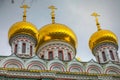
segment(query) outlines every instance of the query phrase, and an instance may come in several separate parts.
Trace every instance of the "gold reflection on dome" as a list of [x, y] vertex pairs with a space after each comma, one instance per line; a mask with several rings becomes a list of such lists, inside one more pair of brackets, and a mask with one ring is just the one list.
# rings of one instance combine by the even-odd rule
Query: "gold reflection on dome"
[[36, 27], [34, 27], [36, 26], [32, 24], [32, 23], [24, 21], [20, 21], [22, 22], [17, 22], [11, 26], [10, 30], [9, 28], [8, 37], [9, 39], [14, 36], [18, 34], [26, 34], [31, 36], [35, 38], [36, 40], [37, 38], [38, 31]]
[[94, 47], [98, 44], [102, 42], [111, 42], [116, 44], [117, 45], [118, 44], [118, 40], [115, 34], [109, 30], [100, 30], [96, 32], [90, 37], [89, 42], [89, 46], [92, 51]]
[[46, 25], [39, 30], [39, 38], [38, 36], [39, 41], [39, 45], [37, 46], [39, 46], [44, 43], [48, 41], [55, 40], [59, 40], [64, 41], [69, 43], [75, 47], [76, 47], [77, 41], [76, 35], [74, 33], [71, 29], [66, 26], [62, 24], [54, 23], [55, 24], [50, 24]]

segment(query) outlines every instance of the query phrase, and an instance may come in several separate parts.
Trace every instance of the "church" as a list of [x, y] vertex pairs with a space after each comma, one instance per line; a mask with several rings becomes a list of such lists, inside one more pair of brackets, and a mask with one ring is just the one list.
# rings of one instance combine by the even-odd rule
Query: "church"
[[100, 15], [94, 12], [91, 16], [95, 17], [96, 25], [98, 30], [91, 34], [89, 41], [88, 39], [90, 50], [91, 50], [91, 54], [93, 54], [96, 59], [96, 61], [95, 62], [92, 58], [91, 60], [87, 62], [81, 61], [75, 58], [75, 57], [77, 53], [76, 48], [77, 50], [77, 38], [74, 32], [67, 26], [61, 23], [56, 23], [55, 20], [55, 10], [56, 10], [55, 6], [50, 6], [49, 9], [51, 9], [51, 17], [52, 23], [47, 24], [38, 30], [35, 25], [30, 22], [29, 23], [26, 19], [27, 15], [26, 16], [27, 9], [29, 6], [25, 4], [24, 5], [20, 7], [24, 9], [23, 16], [23, 20], [18, 22], [15, 22], [10, 28], [8, 32], [8, 38], [9, 44], [11, 48], [11, 55], [9, 56], [0, 56], [0, 80], [120, 80], [120, 60], [118, 54], [118, 47], [119, 47], [118, 43], [118, 39], [116, 35], [111, 31], [106, 29], [106, 30], [102, 29], [98, 20], [98, 18]]

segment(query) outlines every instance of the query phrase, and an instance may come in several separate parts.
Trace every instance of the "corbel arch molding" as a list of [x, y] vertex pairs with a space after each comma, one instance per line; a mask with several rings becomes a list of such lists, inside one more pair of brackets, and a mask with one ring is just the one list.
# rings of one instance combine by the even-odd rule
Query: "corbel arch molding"
[[22, 61], [20, 58], [16, 57], [8, 57], [4, 59], [3, 59], [0, 66], [4, 68], [17, 68], [21, 69], [25, 68], [24, 65], [23, 59]]
[[98, 65], [100, 64], [94, 63], [87, 63], [86, 68], [86, 72], [91, 73], [99, 73], [99, 74], [103, 73], [103, 69], [102, 66]]
[[67, 71], [74, 72], [84, 72], [85, 70], [82, 63], [78, 62], [69, 62], [67, 66]]
[[66, 71], [66, 68], [64, 63], [58, 60], [54, 60], [48, 63], [48, 70], [59, 71], [63, 71], [61, 72]]
[[46, 70], [47, 66], [46, 68], [46, 63], [41, 60], [35, 59], [31, 59], [29, 60], [25, 63], [26, 69], [31, 70]]
[[120, 74], [120, 67], [118, 65], [112, 64], [108, 64], [105, 66], [104, 73], [107, 74]]

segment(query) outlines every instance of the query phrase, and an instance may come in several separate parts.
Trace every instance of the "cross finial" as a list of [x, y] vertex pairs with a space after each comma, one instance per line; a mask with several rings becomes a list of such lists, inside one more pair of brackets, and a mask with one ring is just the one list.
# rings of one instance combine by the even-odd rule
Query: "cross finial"
[[99, 32], [100, 29], [101, 31], [101, 27], [98, 21], [98, 17], [101, 16], [97, 13], [96, 12], [92, 13], [91, 17], [92, 16], [94, 16], [96, 20], [96, 24]]
[[52, 22], [54, 25], [55, 21], [55, 10], [58, 9], [54, 6], [52, 5], [47, 8], [51, 9], [51, 16]]
[[25, 4], [23, 5], [19, 8], [23, 8], [24, 9], [23, 16], [23, 21], [26, 21], [26, 14], [27, 10], [25, 9], [30, 8], [28, 5]]

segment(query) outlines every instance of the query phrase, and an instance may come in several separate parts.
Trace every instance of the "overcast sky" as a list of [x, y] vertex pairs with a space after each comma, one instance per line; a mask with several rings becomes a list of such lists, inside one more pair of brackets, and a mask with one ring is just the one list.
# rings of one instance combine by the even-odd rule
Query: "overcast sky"
[[[90, 36], [96, 31], [97, 31], [97, 28], [95, 24], [95, 20], [94, 17], [90, 16], [94, 11], [100, 14], [99, 21], [101, 25], [102, 29], [107, 29], [113, 31], [117, 36], [119, 40], [119, 46], [120, 44], [120, 0], [26, 0], [25, 3], [29, 5], [31, 8], [27, 10], [27, 21], [28, 21], [34, 24], [39, 29], [43, 26], [47, 24], [51, 23], [50, 11], [48, 8], [48, 6], [53, 5], [57, 7], [58, 8], [56, 12], [56, 22], [59, 23], [64, 24], [71, 28], [75, 33], [77, 37], [78, 41], [77, 55], [76, 56], [80, 57], [82, 61], [88, 61], [92, 59], [96, 60], [92, 54], [88, 44]], [[23, 2], [23, 0], [14, 0], [14, 2], [12, 5], [11, 0], [0, 0], [0, 41], [0, 55], [10, 55], [11, 53], [11, 49], [8, 42], [8, 31], [12, 24], [13, 24], [19, 21], [22, 21], [23, 9], [20, 8]], [[120, 57], [120, 48], [118, 52], [119, 54]]]

